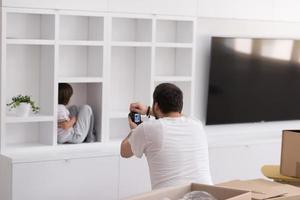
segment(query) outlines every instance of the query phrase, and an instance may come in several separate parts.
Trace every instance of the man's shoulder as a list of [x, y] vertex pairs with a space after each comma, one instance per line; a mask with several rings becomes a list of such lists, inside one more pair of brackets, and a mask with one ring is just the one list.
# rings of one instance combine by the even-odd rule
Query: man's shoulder
[[186, 119], [190, 121], [192, 123], [200, 126], [203, 127], [203, 124], [201, 120], [197, 118], [193, 117], [186, 117]]
[[195, 128], [193, 129], [200, 131], [198, 130], [202, 130], [204, 129], [202, 121], [194, 117], [185, 117], [185, 120], [186, 122], [189, 126]]
[[[160, 131], [162, 130], [165, 123], [164, 123], [166, 119], [162, 118], [160, 119], [155, 120], [153, 119], [147, 120], [143, 122], [143, 128], [147, 130], [156, 130]], [[183, 116], [181, 119], [183, 120], [179, 120], [178, 123], [182, 123], [180, 122], [184, 121], [192, 126], [199, 127], [197, 128], [203, 129], [203, 123], [198, 119], [193, 117], [189, 117]], [[174, 124], [173, 122], [172, 124]]]
[[159, 118], [158, 120], [155, 119], [147, 119], [149, 120], [146, 120], [143, 122], [143, 126], [147, 128], [148, 127], [160, 127], [162, 124]]

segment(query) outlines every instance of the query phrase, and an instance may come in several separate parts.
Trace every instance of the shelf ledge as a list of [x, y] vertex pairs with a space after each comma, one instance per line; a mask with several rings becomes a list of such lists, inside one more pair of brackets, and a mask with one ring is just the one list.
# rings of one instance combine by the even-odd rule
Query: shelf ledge
[[154, 79], [154, 81], [159, 82], [166, 82], [164, 81], [173, 82], [190, 82], [192, 81], [192, 77], [190, 76], [155, 76]]
[[26, 45], [54, 45], [55, 43], [55, 41], [54, 40], [40, 39], [6, 39], [6, 43], [9, 44]]
[[97, 142], [93, 143], [71, 144], [67, 144], [51, 146], [52, 145], [45, 145], [37, 143], [12, 144], [8, 145], [7, 150], [1, 154], [10, 158], [13, 163], [35, 162], [48, 161], [63, 160], [83, 158], [114, 156], [120, 156], [120, 141], [112, 141], [110, 142]]
[[156, 47], [172, 48], [193, 48], [193, 43], [172, 43], [158, 42], [160, 43], [156, 43]]
[[50, 122], [54, 120], [54, 117], [53, 116], [43, 115], [34, 115], [27, 117], [19, 117], [10, 115], [6, 117], [6, 123], [28, 123], [33, 122], [31, 123], [36, 122]]
[[104, 42], [102, 41], [95, 41], [79, 40], [63, 40], [59, 41], [60, 46], [61, 45], [70, 46], [104, 46]]
[[113, 42], [112, 41], [111, 46], [120, 47], [151, 47], [152, 45], [152, 43], [150, 42]]
[[103, 78], [99, 77], [60, 77], [58, 80], [59, 83], [101, 83], [103, 82]]

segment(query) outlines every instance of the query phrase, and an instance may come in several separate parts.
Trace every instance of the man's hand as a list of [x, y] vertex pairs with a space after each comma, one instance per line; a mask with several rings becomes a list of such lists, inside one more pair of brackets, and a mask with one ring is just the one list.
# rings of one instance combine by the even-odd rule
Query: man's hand
[[147, 114], [148, 106], [145, 105], [141, 103], [137, 102], [138, 103], [131, 103], [130, 106], [130, 111], [135, 112], [136, 112], [142, 115], [146, 115]]
[[129, 116], [128, 119], [129, 126], [131, 130], [136, 128], [138, 125], [133, 122]]

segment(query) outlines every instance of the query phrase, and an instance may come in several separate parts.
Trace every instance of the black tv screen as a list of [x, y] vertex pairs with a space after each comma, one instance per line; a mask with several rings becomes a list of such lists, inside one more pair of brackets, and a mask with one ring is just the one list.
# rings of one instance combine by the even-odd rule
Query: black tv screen
[[206, 125], [219, 124], [226, 124], [251, 122], [272, 121], [295, 120], [300, 119], [300, 40], [276, 39], [240, 38], [235, 38], [213, 37], [211, 43], [211, 55], [206, 120]]

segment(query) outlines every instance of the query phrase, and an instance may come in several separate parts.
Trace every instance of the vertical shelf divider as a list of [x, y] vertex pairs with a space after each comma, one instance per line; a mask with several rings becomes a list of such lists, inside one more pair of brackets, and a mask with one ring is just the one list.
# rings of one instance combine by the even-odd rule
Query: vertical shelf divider
[[195, 83], [196, 61], [196, 30], [197, 32], [196, 25], [197, 27], [196, 19], [193, 19], [193, 23], [192, 28], [193, 28], [192, 33], [193, 31], [192, 40], [193, 45], [192, 50], [192, 62], [191, 77], [192, 75], [191, 87], [190, 110], [191, 113], [190, 114], [193, 118], [195, 114], [194, 101], [195, 103]]
[[0, 152], [4, 152], [5, 151], [6, 137], [6, 130], [5, 132], [6, 126], [6, 122], [5, 124], [6, 118], [6, 93], [5, 89], [6, 81], [6, 75], [5, 77], [6, 71], [6, 23], [6, 14], [7, 16], [6, 9], [4, 8], [2, 8], [1, 15], [1, 74], [1, 85], [0, 83], [1, 91], [1, 107], [0, 126], [1, 127], [0, 134]]
[[[151, 75], [150, 82], [151, 80], [150, 87], [150, 104], [153, 100], [152, 99], [152, 94], [154, 90], [155, 82], [154, 84], [155, 68], [156, 51], [156, 17], [153, 17], [152, 22], [152, 39], [151, 56], [151, 72], [150, 77]], [[153, 107], [151, 106], [153, 105], [149, 105], [149, 106]]]
[[104, 61], [103, 66], [103, 85], [102, 106], [102, 128], [101, 141], [104, 142], [108, 142], [110, 133], [109, 126], [110, 121], [109, 116], [110, 110], [109, 99], [108, 99], [110, 95], [109, 96], [110, 87], [109, 89], [110, 84], [111, 78], [110, 79], [111, 73], [110, 69], [111, 63], [111, 47], [112, 49], [111, 42], [112, 21], [112, 16], [109, 14], [107, 14], [104, 19], [104, 44], [103, 57]]
[[54, 79], [54, 89], [53, 106], [54, 112], [53, 110], [54, 115], [53, 132], [53, 145], [56, 146], [57, 144], [57, 115], [58, 97], [58, 77], [59, 59], [59, 43], [60, 21], [60, 16], [58, 12], [56, 12], [55, 15], [55, 34], [54, 38], [55, 42], [54, 53], [54, 75], [53, 73]]

